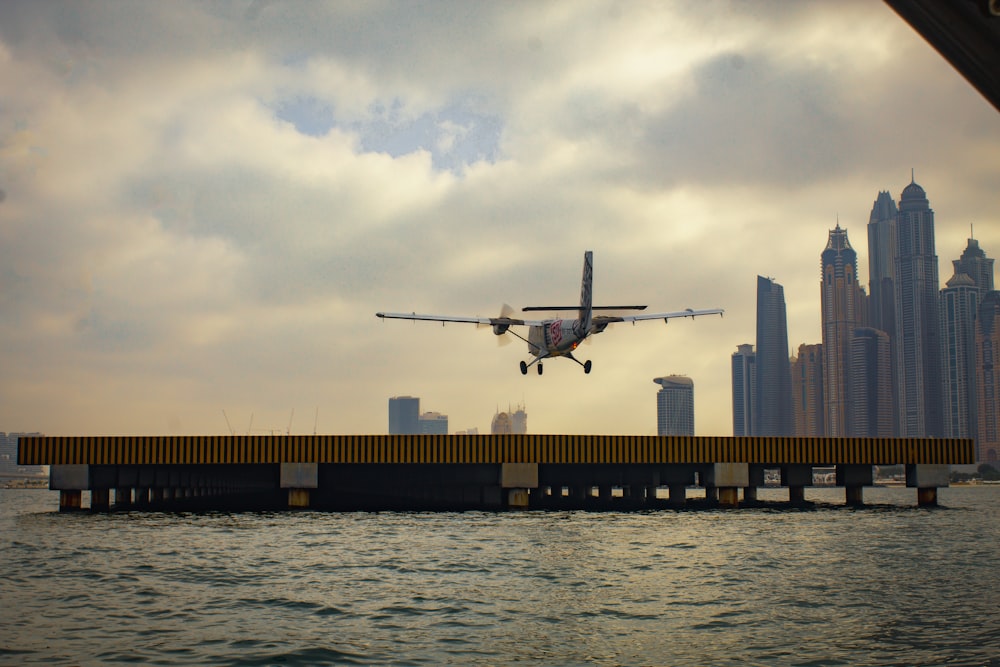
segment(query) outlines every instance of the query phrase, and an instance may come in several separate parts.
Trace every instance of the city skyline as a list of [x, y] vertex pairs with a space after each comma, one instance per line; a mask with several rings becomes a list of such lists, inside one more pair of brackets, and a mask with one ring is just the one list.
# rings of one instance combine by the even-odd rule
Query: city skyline
[[[143, 5], [11, 2], [0, 4], [0, 79], [11, 92], [0, 112], [0, 343], [5, 351], [0, 383], [0, 428], [57, 435], [226, 433], [226, 420], [276, 432], [378, 433], [385, 429], [385, 398], [409, 391], [447, 413], [453, 426], [484, 425], [493, 406], [513, 395], [532, 406], [532, 433], [654, 433], [647, 378], [676, 372], [697, 382], [697, 433], [732, 434], [731, 353], [755, 337], [754, 275], [767, 275], [784, 286], [789, 352], [822, 340], [815, 255], [838, 220], [860, 247], [875, 192], [897, 199], [914, 176], [933, 198], [937, 254], [944, 261], [959, 257], [973, 224], [977, 240], [990, 256], [1000, 255], [1000, 221], [994, 189], [1000, 178], [1000, 120], [995, 110], [888, 6], [866, 2], [732, 5], [726, 13], [697, 5], [623, 7], [615, 3], [561, 3], [359, 7]], [[575, 365], [552, 364], [541, 378], [515, 372], [524, 351], [456, 326], [387, 326], [373, 316], [381, 309], [495, 315], [503, 305], [560, 304], [577, 289], [579, 254], [595, 250], [595, 303], [635, 302], [657, 309], [723, 307], [726, 317], [647, 325], [584, 349], [595, 371], [584, 379]], [[858, 249], [859, 283], [869, 284], [867, 250]]]

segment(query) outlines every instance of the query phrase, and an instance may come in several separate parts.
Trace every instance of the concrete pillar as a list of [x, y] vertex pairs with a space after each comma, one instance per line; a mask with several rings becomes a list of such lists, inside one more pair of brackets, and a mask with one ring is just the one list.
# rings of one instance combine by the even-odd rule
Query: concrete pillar
[[721, 506], [732, 508], [738, 507], [739, 503], [739, 487], [719, 487], [719, 502]]
[[511, 509], [528, 509], [529, 505], [529, 490], [524, 488], [513, 488], [508, 490], [507, 499], [507, 507]]
[[845, 486], [846, 504], [852, 506], [863, 506], [864, 503], [863, 498], [863, 486]]
[[612, 487], [609, 485], [600, 485], [599, 488], [599, 497], [602, 503], [607, 503], [611, 502], [612, 498]]
[[794, 464], [781, 467], [781, 482], [783, 486], [787, 486], [789, 490], [789, 504], [802, 504], [805, 502], [804, 493], [804, 487], [812, 485], [813, 474], [811, 465]]
[[647, 504], [654, 503], [657, 499], [657, 486], [653, 485], [649, 485], [645, 487], [645, 500]]
[[718, 500], [721, 505], [727, 507], [738, 507], [739, 489], [749, 486], [749, 466], [745, 463], [726, 462], [713, 464], [706, 476], [706, 497], [710, 489], [716, 490]]
[[90, 488], [90, 470], [87, 464], [74, 464], [72, 465], [50, 465], [49, 484], [50, 490], [60, 490], [59, 511], [72, 511], [82, 509], [82, 490]]
[[846, 504], [854, 506], [863, 506], [863, 487], [872, 485], [874, 480], [873, 465], [839, 464], [836, 468], [836, 483], [840, 486], [845, 486]]
[[681, 506], [685, 504], [686, 500], [686, 484], [668, 484], [668, 502], [672, 505]]
[[500, 484], [502, 488], [522, 488], [527, 489], [538, 488], [538, 463], [502, 463], [500, 470]]
[[106, 488], [94, 489], [91, 492], [91, 511], [108, 511], [110, 508], [110, 490]]
[[310, 506], [310, 489], [318, 489], [318, 463], [280, 463], [280, 488], [288, 489], [288, 508], [305, 508]]
[[918, 506], [923, 507], [933, 507], [937, 506], [937, 488], [935, 487], [917, 488], [918, 498]]
[[937, 505], [937, 488], [950, 486], [950, 465], [944, 464], [929, 465], [925, 464], [915, 465], [911, 464], [906, 466], [906, 477], [907, 487], [917, 488], [918, 494], [918, 506], [929, 507]]
[[288, 508], [308, 508], [310, 504], [310, 489], [290, 488], [288, 491]]
[[129, 487], [117, 487], [115, 493], [115, 501], [117, 505], [124, 507], [129, 507], [132, 503], [132, 489]]
[[82, 510], [82, 490], [60, 490], [59, 512], [73, 511]]
[[752, 485], [750, 486], [744, 487], [744, 501], [751, 502], [757, 501], [758, 497], [758, 488]]

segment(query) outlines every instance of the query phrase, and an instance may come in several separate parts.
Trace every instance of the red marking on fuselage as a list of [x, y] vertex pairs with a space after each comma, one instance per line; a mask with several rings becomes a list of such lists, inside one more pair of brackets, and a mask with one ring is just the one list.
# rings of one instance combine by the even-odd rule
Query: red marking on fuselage
[[550, 339], [553, 346], [557, 349], [562, 339], [562, 320], [555, 320], [550, 326]]

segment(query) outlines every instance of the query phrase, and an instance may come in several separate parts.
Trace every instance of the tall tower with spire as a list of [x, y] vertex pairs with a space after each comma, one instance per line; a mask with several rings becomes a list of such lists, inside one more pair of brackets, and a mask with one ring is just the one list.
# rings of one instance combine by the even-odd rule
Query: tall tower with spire
[[890, 435], [897, 435], [898, 398], [895, 383], [895, 358], [894, 354], [896, 333], [895, 310], [896, 225], [898, 214], [897, 205], [888, 191], [880, 191], [873, 205], [868, 225], [869, 285], [868, 307], [869, 327], [885, 332], [890, 347], [889, 370], [890, 374], [889, 393], [891, 404], [890, 420], [891, 428]]
[[868, 233], [869, 267], [869, 325], [887, 333], [891, 338], [895, 330], [894, 284], [895, 280], [896, 234], [897, 206], [888, 191], [880, 191], [873, 205], [867, 229]]
[[974, 238], [969, 238], [967, 246], [959, 259], [953, 260], [954, 274], [940, 294], [940, 312], [942, 348], [942, 380], [944, 429], [946, 437], [973, 438], [978, 439], [979, 408], [977, 378], [984, 371], [976, 365], [976, 320], [979, 307], [993, 287], [993, 259], [987, 257]]
[[942, 347], [943, 379], [942, 388], [944, 431], [945, 437], [972, 438], [976, 436], [975, 337], [974, 322], [982, 294], [968, 274], [956, 272], [947, 282], [945, 288], [940, 293], [940, 314]]
[[959, 260], [953, 260], [954, 274], [967, 274], [972, 280], [975, 286], [984, 293], [994, 289], [994, 259], [986, 257], [985, 252], [980, 248], [977, 240], [970, 235], [966, 247]]
[[903, 437], [940, 437], [944, 435], [941, 392], [941, 348], [938, 301], [938, 259], [935, 253], [934, 216], [924, 190], [911, 176], [911, 183], [904, 188], [900, 198], [896, 229], [895, 293], [896, 327], [895, 353], [898, 402], [899, 435]]
[[857, 282], [857, 255], [848, 240], [847, 231], [839, 226], [839, 221], [834, 230], [830, 230], [827, 245], [821, 255], [822, 280], [821, 285], [821, 299], [822, 341], [824, 357], [824, 392], [825, 422], [827, 434], [836, 437], [847, 437], [851, 413], [849, 386], [851, 355], [851, 340], [856, 329], [864, 325], [866, 318], [864, 292]]

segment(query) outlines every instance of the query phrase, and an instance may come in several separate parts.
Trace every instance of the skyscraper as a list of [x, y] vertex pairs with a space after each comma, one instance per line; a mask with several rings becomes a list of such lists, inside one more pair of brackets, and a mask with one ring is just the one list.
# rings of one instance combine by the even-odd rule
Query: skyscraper
[[964, 273], [969, 276], [975, 285], [983, 294], [994, 289], [994, 259], [986, 257], [985, 252], [980, 248], [977, 239], [969, 238], [965, 249], [959, 260], [953, 260], [954, 274]]
[[934, 216], [923, 188], [912, 180], [901, 193], [896, 229], [895, 299], [896, 317], [895, 359], [898, 400], [899, 435], [903, 437], [940, 437], [944, 434], [942, 414], [939, 307], [938, 302], [938, 260], [935, 253]]
[[389, 434], [418, 434], [422, 432], [419, 421], [419, 398], [407, 396], [391, 397], [388, 403]]
[[870, 298], [870, 325], [884, 331], [891, 336], [894, 329], [895, 312], [894, 305], [894, 287], [896, 244], [896, 224], [898, 213], [896, 205], [888, 191], [880, 191], [871, 211], [868, 226]]
[[977, 425], [975, 343], [975, 319], [980, 299], [986, 292], [979, 290], [970, 275], [958, 272], [959, 265], [956, 260], [956, 272], [940, 293], [940, 314], [942, 349], [942, 385], [944, 432], [945, 437], [975, 438], [977, 434]]
[[891, 388], [892, 383], [889, 338], [885, 332], [869, 327], [861, 327], [855, 330], [850, 342], [849, 384], [850, 410], [844, 435], [856, 437], [892, 437], [895, 418], [892, 407]]
[[823, 366], [825, 418], [826, 435], [841, 437], [846, 435], [851, 413], [850, 381], [851, 342], [855, 329], [863, 325], [866, 318], [864, 293], [857, 281], [857, 255], [849, 243], [846, 230], [841, 229], [838, 222], [834, 230], [829, 231], [828, 243], [821, 255], [822, 280], [821, 285], [821, 314], [824, 362]]
[[448, 416], [437, 412], [427, 412], [419, 415], [418, 421], [421, 434], [448, 435]]
[[825, 435], [823, 388], [823, 344], [801, 344], [798, 349], [798, 355], [790, 361], [792, 380], [793, 414], [795, 427], [794, 436], [816, 437]]
[[498, 410], [494, 416], [491, 425], [491, 434], [527, 434], [527, 417], [525, 409], [523, 405], [519, 405], [515, 411], [509, 407], [507, 412], [502, 412]]
[[975, 328], [975, 336], [977, 379], [978, 418], [977, 461], [995, 463], [1000, 459], [1000, 291], [989, 291], [983, 298], [979, 308]]
[[748, 436], [753, 434], [753, 416], [755, 409], [754, 397], [756, 380], [756, 357], [751, 344], [741, 344], [732, 356], [731, 363], [733, 415], [733, 436]]
[[786, 309], [782, 286], [769, 279], [758, 275], [757, 288], [756, 359], [754, 435], [771, 436], [783, 436], [792, 435], [794, 428], [792, 412], [791, 383], [787, 337]]
[[898, 434], [898, 397], [896, 388], [895, 355], [896, 322], [895, 303], [896, 225], [898, 215], [898, 209], [889, 191], [880, 191], [873, 205], [868, 226], [869, 280], [868, 312], [869, 318], [869, 326], [885, 332], [888, 336], [890, 348], [890, 371], [892, 379], [890, 386], [892, 406], [892, 435]]
[[661, 385], [661, 389], [657, 393], [657, 432], [658, 436], [671, 435], [694, 435], [694, 414], [693, 381], [685, 376], [672, 375], [654, 379], [655, 383]]

